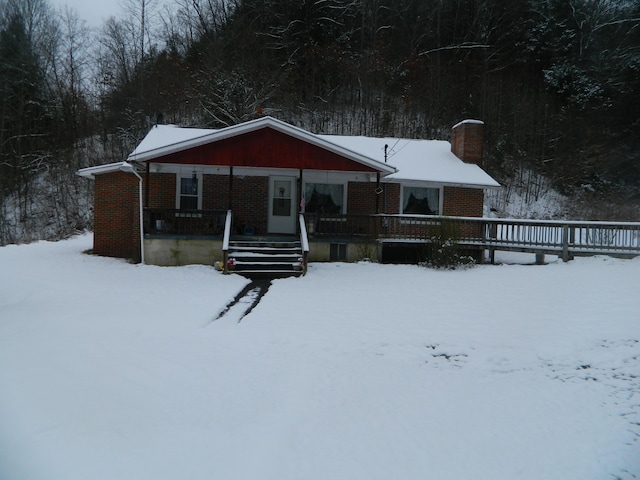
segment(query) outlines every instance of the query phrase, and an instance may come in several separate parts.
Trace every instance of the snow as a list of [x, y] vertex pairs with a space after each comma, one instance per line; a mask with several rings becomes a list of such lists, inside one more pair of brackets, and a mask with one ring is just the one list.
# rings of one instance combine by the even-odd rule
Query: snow
[[450, 143], [445, 141], [327, 135], [315, 135], [268, 117], [263, 118], [221, 130], [186, 128], [169, 125], [155, 125], [127, 159], [132, 160], [151, 160], [154, 155], [160, 155], [224, 138], [226, 132], [240, 131], [265, 124], [308, 135], [311, 140], [318, 139], [367, 159], [384, 164], [384, 146], [389, 144], [388, 163], [400, 171], [386, 176], [385, 181], [411, 182], [456, 185], [465, 185], [481, 188], [495, 188], [501, 186], [477, 165], [464, 163], [452, 153]]
[[143, 266], [81, 253], [93, 245], [90, 234], [69, 241], [0, 247], [0, 479], [114, 479], [385, 479], [463, 478], [486, 479], [632, 479], [640, 475], [640, 298], [637, 294], [640, 261], [594, 257], [543, 265], [488, 265], [453, 271], [430, 270], [422, 267], [357, 263], [310, 264], [307, 277], [275, 280], [258, 305], [243, 320], [234, 310], [213, 321], [248, 281], [236, 275], [225, 276], [206, 266], [170, 267]]
[[451, 145], [448, 141], [406, 139], [396, 138], [379, 138], [356, 136], [341, 136], [319, 135], [324, 139], [379, 161], [384, 161], [384, 148], [385, 144], [389, 146], [388, 155], [388, 163], [397, 168], [398, 172], [385, 177], [384, 181], [415, 182], [426, 182], [438, 184], [463, 185], [492, 188], [501, 186], [477, 165], [463, 162], [451, 152]]
[[484, 122], [479, 120], [469, 119], [465, 119], [467, 120], [463, 120], [452, 127], [452, 129], [454, 129], [464, 124], [469, 124], [484, 125]]
[[148, 133], [129, 156], [129, 160], [135, 160], [136, 156], [182, 143], [188, 143], [201, 138], [214, 134], [218, 130], [210, 129], [190, 128], [180, 127], [173, 125], [155, 125]]

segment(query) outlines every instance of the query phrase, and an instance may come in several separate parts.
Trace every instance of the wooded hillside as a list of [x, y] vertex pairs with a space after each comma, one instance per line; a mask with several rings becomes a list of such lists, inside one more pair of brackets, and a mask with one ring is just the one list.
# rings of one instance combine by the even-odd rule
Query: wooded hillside
[[[534, 189], [542, 177], [563, 193], [637, 204], [640, 181], [640, 0], [175, 0], [171, 9], [161, 8], [157, 0], [126, 0], [121, 17], [108, 19], [98, 32], [89, 30], [73, 11], [56, 12], [46, 0], [0, 0], [0, 199], [4, 221], [0, 221], [0, 244], [15, 241], [15, 223], [7, 222], [8, 210], [18, 209], [18, 222], [28, 222], [31, 193], [39, 181], [56, 189], [52, 195], [66, 205], [89, 188], [71, 174], [80, 166], [123, 160], [152, 124], [159, 121], [187, 126], [219, 127], [247, 120], [260, 111], [319, 133], [448, 139], [450, 126], [465, 118], [484, 119], [487, 129], [485, 168], [500, 181]], [[75, 205], [54, 232], [87, 223]]]

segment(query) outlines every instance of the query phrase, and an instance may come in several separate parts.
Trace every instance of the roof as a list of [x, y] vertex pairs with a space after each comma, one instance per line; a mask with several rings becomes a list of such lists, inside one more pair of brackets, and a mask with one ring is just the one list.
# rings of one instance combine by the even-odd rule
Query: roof
[[385, 181], [408, 183], [428, 183], [479, 188], [496, 188], [501, 185], [477, 165], [464, 162], [451, 152], [451, 145], [447, 141], [392, 138], [381, 138], [323, 135], [322, 137], [337, 144], [347, 144], [353, 149], [364, 155], [384, 159], [385, 145], [388, 145], [387, 156], [387, 162], [397, 168], [398, 171], [385, 177]]
[[[448, 141], [365, 137], [359, 136], [317, 135], [268, 116], [219, 130], [209, 129], [187, 128], [170, 125], [158, 125], [153, 127], [132, 153], [128, 157], [127, 161], [145, 162], [159, 157], [250, 132], [262, 128], [269, 127], [374, 168], [382, 173], [385, 181], [404, 183], [450, 185], [477, 188], [496, 188], [501, 186], [478, 165], [463, 162], [451, 152], [451, 145]], [[92, 178], [94, 175], [119, 170], [122, 162], [79, 170], [78, 175]], [[385, 145], [388, 145], [386, 162], [385, 159]]]
[[185, 128], [168, 125], [155, 125], [134, 151], [128, 156], [128, 161], [144, 162], [162, 156], [251, 132], [268, 127], [350, 159], [379, 171], [384, 175], [395, 173], [395, 167], [366, 156], [343, 145], [338, 145], [310, 132], [268, 116], [218, 130], [212, 130]]
[[96, 175], [121, 171], [126, 162], [117, 162], [113, 163], [90, 167], [81, 169], [76, 172], [77, 175], [87, 178], [93, 179]]

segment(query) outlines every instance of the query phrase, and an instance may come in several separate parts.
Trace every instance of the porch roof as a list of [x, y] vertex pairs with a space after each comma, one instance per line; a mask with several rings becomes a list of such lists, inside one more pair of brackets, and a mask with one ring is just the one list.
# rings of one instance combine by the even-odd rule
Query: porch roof
[[79, 176], [86, 178], [94, 179], [96, 175], [111, 173], [119, 171], [122, 171], [127, 162], [116, 162], [112, 163], [79, 169], [76, 173]]

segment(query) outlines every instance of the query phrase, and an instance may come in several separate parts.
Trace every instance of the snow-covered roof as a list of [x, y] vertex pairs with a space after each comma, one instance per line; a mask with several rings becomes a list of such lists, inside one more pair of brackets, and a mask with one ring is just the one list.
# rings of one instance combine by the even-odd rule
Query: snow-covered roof
[[111, 173], [119, 171], [129, 172], [136, 171], [136, 167], [126, 161], [112, 163], [80, 169], [76, 172], [76, 175], [86, 178], [94, 179], [96, 175]]
[[115, 172], [121, 170], [126, 162], [117, 162], [113, 163], [90, 167], [84, 168], [77, 171], [76, 174], [83, 177], [93, 179], [96, 175]]
[[233, 137], [267, 127], [340, 155], [379, 171], [384, 175], [392, 174], [397, 170], [392, 166], [363, 155], [347, 146], [332, 143], [320, 136], [268, 116], [218, 130], [183, 128], [170, 125], [155, 125], [134, 151], [128, 157], [128, 161], [144, 162], [155, 158]]
[[[501, 186], [478, 165], [463, 162], [451, 152], [451, 144], [445, 141], [392, 138], [380, 138], [357, 136], [317, 135], [270, 117], [261, 118], [219, 130], [178, 127], [174, 125], [158, 125], [153, 127], [132, 153], [128, 156], [128, 161], [144, 162], [168, 154], [185, 150], [256, 130], [267, 126], [274, 129], [374, 168], [382, 173], [385, 181], [406, 183], [447, 185], [480, 188], [495, 188]], [[116, 163], [79, 170], [78, 174], [87, 177], [120, 169], [121, 163]], [[387, 158], [385, 163], [385, 145], [388, 145]]]
[[496, 188], [501, 186], [478, 165], [463, 162], [451, 152], [451, 145], [447, 141], [392, 138], [382, 138], [322, 135], [327, 140], [337, 144], [348, 145], [352, 149], [373, 158], [384, 159], [384, 148], [388, 144], [387, 157], [387, 162], [397, 168], [398, 171], [385, 177], [385, 181], [408, 183], [427, 183], [484, 188]]
[[148, 133], [140, 143], [128, 157], [131, 160], [140, 160], [152, 153], [161, 154], [159, 153], [165, 150], [179, 149], [182, 144], [192, 144], [197, 142], [198, 144], [207, 143], [208, 138], [218, 131], [213, 129], [186, 128], [173, 125], [155, 125]]
[[466, 119], [461, 121], [452, 127], [452, 129], [455, 129], [461, 125], [465, 124], [469, 124], [484, 125], [484, 122], [479, 120], [470, 119]]

